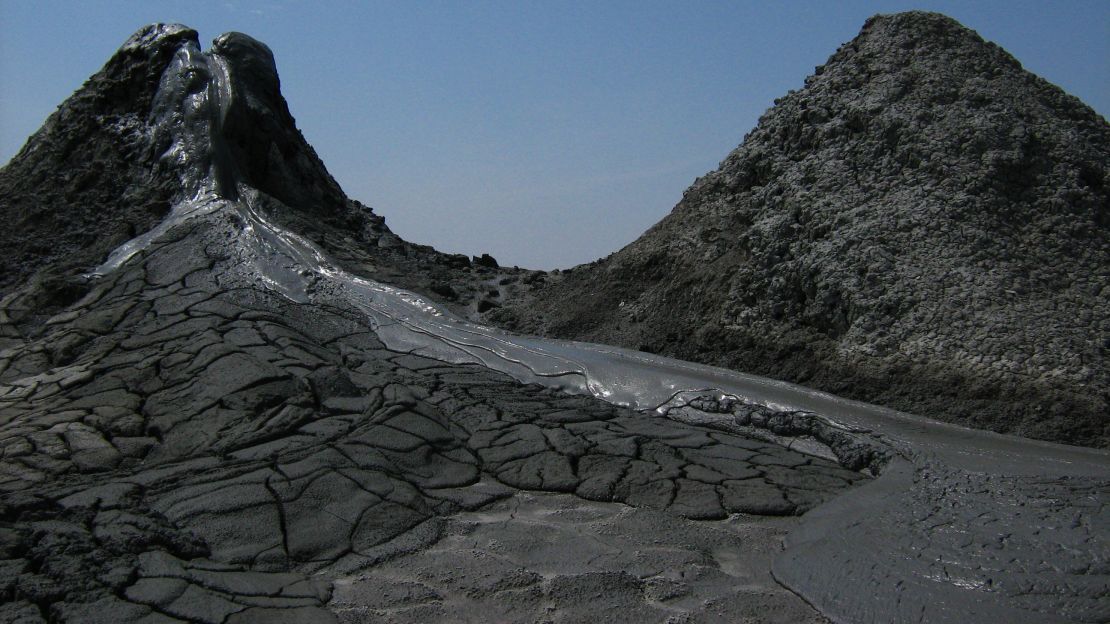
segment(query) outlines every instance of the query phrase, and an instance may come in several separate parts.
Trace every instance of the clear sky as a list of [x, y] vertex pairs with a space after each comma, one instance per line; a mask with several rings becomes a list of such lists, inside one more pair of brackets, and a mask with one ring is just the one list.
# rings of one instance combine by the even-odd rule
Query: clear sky
[[716, 168], [778, 97], [795, 88], [842, 43], [854, 37], [868, 16], [918, 8], [945, 12], [1011, 52], [1022, 64], [1110, 117], [1110, 0], [1032, 2], [1016, 0], [703, 2], [603, 1], [429, 2], [192, 1], [65, 2], [0, 0], [0, 162], [7, 162], [60, 102], [101, 66], [134, 29], [154, 21], [181, 22], [198, 30], [205, 43], [224, 31], [239, 30], [266, 42], [275, 53], [284, 93], [302, 131], [348, 194], [372, 206], [401, 237], [451, 252], [490, 253], [503, 264], [549, 269], [590, 261], [621, 248], [666, 214], [696, 177]]

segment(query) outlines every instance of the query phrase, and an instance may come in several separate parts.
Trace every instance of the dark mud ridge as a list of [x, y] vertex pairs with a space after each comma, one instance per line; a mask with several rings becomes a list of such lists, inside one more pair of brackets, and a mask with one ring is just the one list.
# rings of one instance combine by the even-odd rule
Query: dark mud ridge
[[[398, 241], [368, 209], [344, 197], [291, 123], [268, 48], [243, 34], [223, 34], [206, 53], [188, 28], [156, 25], [138, 32], [0, 174], [6, 190], [0, 206], [15, 228], [47, 235], [22, 212], [47, 179], [26, 171], [71, 171], [58, 150], [64, 137], [81, 136], [128, 164], [119, 183], [136, 189], [157, 180], [169, 203], [127, 240], [66, 241], [97, 261], [79, 266], [58, 260], [48, 244], [9, 259], [24, 270], [5, 290], [0, 307], [0, 622], [350, 622], [505, 621], [1006, 622], [1107, 621], [1110, 461], [1108, 453], [970, 430], [774, 380], [614, 347], [529, 337], [477, 324], [451, 312], [474, 312], [478, 302], [459, 303], [494, 280], [532, 287], [537, 274], [441, 254]], [[456, 287], [453, 308], [397, 284], [424, 287], [447, 277]], [[123, 83], [149, 111], [120, 111], [105, 94]], [[109, 125], [127, 141], [97, 143]], [[61, 215], [70, 200], [42, 191]], [[108, 212], [131, 195], [92, 206]]]

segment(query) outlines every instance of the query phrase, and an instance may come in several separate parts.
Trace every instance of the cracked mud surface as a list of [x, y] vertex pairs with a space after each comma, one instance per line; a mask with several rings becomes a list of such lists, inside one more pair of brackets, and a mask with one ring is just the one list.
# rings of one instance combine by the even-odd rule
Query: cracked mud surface
[[[518, 490], [568, 493], [587, 500], [623, 503], [676, 518], [722, 519], [733, 513], [800, 514], [866, 477], [830, 462], [769, 443], [621, 409], [594, 399], [528, 386], [480, 367], [450, 365], [415, 354], [387, 351], [354, 310], [294, 303], [242, 279], [212, 243], [225, 238], [228, 219], [186, 225], [101, 282], [74, 308], [48, 321], [42, 335], [24, 339], [11, 324], [5, 326], [6, 349], [0, 353], [0, 433], [4, 528], [6, 609], [65, 619], [81, 613], [113, 613], [117, 621], [166, 616], [197, 622], [249, 621], [277, 611], [328, 618], [329, 579], [435, 543], [446, 532], [445, 516], [483, 507]], [[639, 588], [643, 579], [619, 577]]]
[[[483, 620], [757, 621], [1107, 622], [1110, 584], [1110, 454], [974, 431], [768, 379], [608, 347], [517, 336], [451, 318], [438, 303], [369, 278], [434, 293], [463, 314], [484, 306], [496, 281], [502, 302], [541, 286], [537, 274], [442, 254], [398, 240], [371, 211], [344, 196], [294, 126], [278, 88], [273, 59], [265, 45], [239, 34], [223, 35], [204, 53], [194, 32], [176, 25], [143, 28], [27, 145], [17, 166], [3, 169], [0, 207], [20, 231], [40, 237], [50, 223], [21, 221], [39, 193], [50, 210], [111, 211], [146, 186], [177, 201], [156, 227], [126, 210], [119, 213], [133, 238], [104, 260], [105, 250], [119, 241], [117, 221], [95, 222], [79, 238], [95, 240], [61, 263], [73, 241], [65, 230], [57, 248], [26, 247], [4, 259], [23, 271], [0, 294], [0, 621], [286, 622]], [[71, 164], [59, 155], [85, 139], [109, 151], [105, 169], [133, 192], [120, 200], [111, 188], [81, 196], [82, 178], [64, 180], [62, 195], [41, 187]], [[125, 123], [98, 110], [122, 83], [153, 106], [145, 122]], [[102, 131], [129, 139], [126, 151], [106, 147]], [[91, 202], [58, 207], [61, 195]], [[125, 109], [125, 122], [145, 112]]]

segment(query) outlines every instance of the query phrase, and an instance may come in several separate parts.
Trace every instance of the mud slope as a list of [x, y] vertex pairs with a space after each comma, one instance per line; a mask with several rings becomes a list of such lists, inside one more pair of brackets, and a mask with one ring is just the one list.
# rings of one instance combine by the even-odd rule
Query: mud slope
[[[971, 430], [769, 379], [620, 348], [519, 335], [466, 320], [496, 285], [528, 287], [537, 275], [443, 254], [396, 239], [368, 209], [346, 198], [302, 139], [280, 94], [274, 60], [267, 46], [237, 32], [219, 36], [207, 51], [185, 27], [155, 25], [139, 31], [107, 65], [143, 78], [128, 152], [112, 152], [117, 136], [89, 135], [86, 151], [117, 154], [126, 167], [110, 193], [89, 189], [92, 204], [53, 204], [58, 214], [132, 216], [130, 201], [155, 179], [166, 208], [118, 245], [33, 228], [40, 250], [17, 261], [29, 267], [0, 301], [0, 622], [351, 622], [506, 621], [783, 622], [1099, 622], [1107, 619], [1110, 465], [1108, 453]], [[80, 115], [72, 124], [56, 117], [0, 176], [24, 190], [0, 197], [5, 207], [33, 200], [35, 189], [71, 174], [72, 162], [50, 156], [55, 140], [96, 124]], [[450, 305], [376, 278], [454, 291]], [[88, 86], [60, 109], [79, 111]], [[45, 298], [59, 281], [69, 286], [64, 298]], [[45, 253], [75, 244], [73, 259]], [[29, 161], [45, 174], [24, 177]]]
[[971, 426], [1067, 443], [1106, 447], [1110, 442], [1110, 368], [1106, 360], [1110, 314], [1110, 125], [1083, 103], [1028, 72], [1011, 55], [945, 16], [917, 12], [873, 17], [796, 91], [778, 100], [719, 168], [694, 182], [672, 213], [632, 244], [605, 259], [572, 269], [530, 298], [487, 314], [487, 320], [519, 331], [619, 345], [788, 380], [851, 397]]

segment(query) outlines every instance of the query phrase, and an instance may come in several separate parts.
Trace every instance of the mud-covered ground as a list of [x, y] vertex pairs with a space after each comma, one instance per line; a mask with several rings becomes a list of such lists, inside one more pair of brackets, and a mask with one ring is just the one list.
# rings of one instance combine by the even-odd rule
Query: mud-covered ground
[[798, 523], [794, 518], [735, 515], [720, 521], [691, 521], [668, 513], [610, 503], [589, 502], [564, 494], [520, 493], [481, 510], [451, 516], [440, 541], [426, 550], [401, 557], [361, 573], [337, 579], [330, 604], [342, 622], [529, 621], [574, 622], [620, 621], [816, 623], [828, 621], [770, 577], [770, 561], [781, 552], [783, 535]]
[[[100, 282], [78, 304], [48, 322], [42, 335], [28, 340], [7, 324], [0, 360], [0, 429], [6, 610], [65, 620], [103, 614], [124, 622], [162, 613], [190, 621], [220, 622], [234, 613], [245, 621], [288, 608], [328, 618], [329, 579], [429, 546], [449, 534], [445, 518], [526, 491], [564, 492], [589, 501], [618, 502], [662, 513], [639, 539], [685, 542], [681, 518], [724, 519], [735, 513], [799, 514], [866, 477], [832, 463], [769, 443], [621, 409], [589, 397], [576, 397], [520, 383], [477, 366], [457, 366], [384, 348], [356, 309], [290, 302], [235, 271], [236, 259], [220, 247], [236, 220], [217, 218], [185, 225]], [[631, 599], [660, 622], [678, 609], [651, 602], [652, 571], [594, 576], [597, 568], [580, 561], [549, 593], [619, 580], [621, 605]], [[719, 578], [698, 591], [727, 602], [735, 589]], [[763, 579], [765, 592], [805, 614], [795, 597]], [[473, 562], [458, 564], [460, 575], [471, 575]], [[768, 528], [770, 542], [782, 533]]]
[[[0, 292], [0, 621], [169, 622], [511, 620], [786, 621], [1106, 622], [1110, 464], [1107, 453], [973, 431], [767, 379], [595, 345], [555, 343], [464, 323], [443, 310], [488, 317], [507, 301], [538, 293], [557, 276], [496, 266], [492, 258], [449, 256], [398, 240], [370, 210], [346, 199], [297, 131], [279, 93], [272, 55], [263, 44], [238, 33], [221, 36], [203, 53], [193, 30], [160, 24], [139, 31], [0, 174], [0, 208], [14, 231], [49, 239], [50, 222], [30, 219], [39, 192], [52, 219], [74, 210], [88, 231], [59, 229], [57, 245], [20, 246], [4, 260], [19, 269]], [[134, 236], [108, 256], [118, 222], [88, 218], [139, 195], [76, 194], [64, 145], [87, 140], [125, 187], [170, 193], [168, 216], [148, 232], [129, 204], [114, 213]], [[152, 107], [149, 115], [117, 107], [134, 90]], [[420, 290], [425, 298], [371, 281], [375, 277]]]

